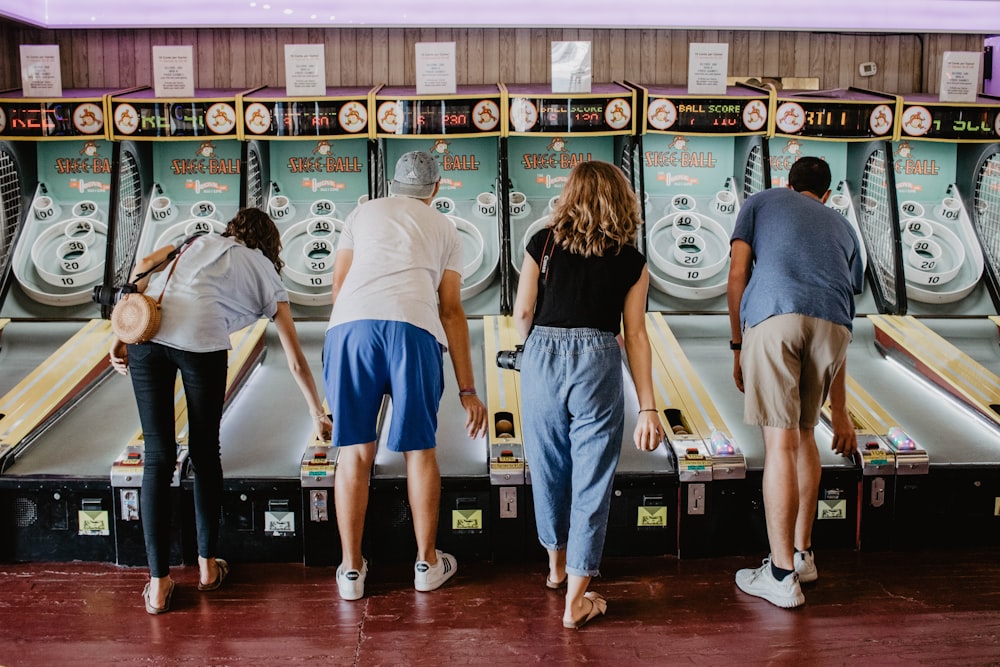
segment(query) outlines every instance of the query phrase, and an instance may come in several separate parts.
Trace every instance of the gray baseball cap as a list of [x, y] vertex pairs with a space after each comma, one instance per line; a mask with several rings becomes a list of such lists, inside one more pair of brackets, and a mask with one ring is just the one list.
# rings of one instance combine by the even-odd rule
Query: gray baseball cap
[[422, 151], [411, 151], [402, 155], [396, 163], [394, 176], [389, 185], [390, 194], [426, 199], [433, 195], [435, 186], [440, 179], [440, 171], [438, 163], [434, 156]]

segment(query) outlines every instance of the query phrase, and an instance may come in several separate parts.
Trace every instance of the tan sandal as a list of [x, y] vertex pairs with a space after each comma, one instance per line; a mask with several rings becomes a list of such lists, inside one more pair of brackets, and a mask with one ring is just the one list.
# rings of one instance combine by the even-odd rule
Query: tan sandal
[[570, 629], [579, 629], [595, 618], [605, 614], [607, 609], [607, 603], [605, 599], [597, 593], [593, 592], [587, 592], [583, 597], [591, 603], [589, 611], [573, 621], [563, 621], [564, 627]]

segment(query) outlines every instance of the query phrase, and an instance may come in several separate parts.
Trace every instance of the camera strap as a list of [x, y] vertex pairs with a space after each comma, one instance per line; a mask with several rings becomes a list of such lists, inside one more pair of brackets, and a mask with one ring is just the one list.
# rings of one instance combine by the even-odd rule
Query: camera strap
[[157, 271], [166, 263], [172, 260], [176, 257], [192, 242], [203, 234], [196, 234], [187, 238], [172, 250], [168, 254], [163, 260], [148, 270], [136, 275], [132, 282], [137, 283], [143, 278]]
[[543, 247], [543, 253], [540, 265], [540, 281], [542, 285], [546, 284], [548, 278], [549, 266], [552, 254], [555, 248], [555, 244], [554, 243], [550, 246], [553, 236], [552, 229], [549, 227], [549, 232], [545, 243]]

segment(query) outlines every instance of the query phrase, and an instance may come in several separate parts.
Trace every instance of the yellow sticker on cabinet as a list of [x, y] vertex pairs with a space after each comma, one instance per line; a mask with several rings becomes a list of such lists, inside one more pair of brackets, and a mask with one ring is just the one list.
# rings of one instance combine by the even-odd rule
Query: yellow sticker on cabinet
[[817, 520], [843, 520], [847, 518], [847, 501], [842, 499], [840, 500], [818, 500]]
[[1000, 516], [1000, 497], [996, 497], [998, 498], [995, 498], [995, 503], [994, 516]]
[[481, 509], [473, 510], [452, 510], [452, 530], [483, 530], [483, 513]]
[[664, 506], [638, 506], [637, 527], [667, 527], [667, 508]]
[[106, 536], [110, 535], [109, 515], [107, 510], [92, 510], [84, 511], [82, 510], [78, 512], [78, 534], [82, 536]]

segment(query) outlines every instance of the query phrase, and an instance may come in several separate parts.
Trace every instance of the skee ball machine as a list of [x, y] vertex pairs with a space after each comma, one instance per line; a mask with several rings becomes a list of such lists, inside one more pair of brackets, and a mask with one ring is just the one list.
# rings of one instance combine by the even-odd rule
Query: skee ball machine
[[[554, 93], [546, 86], [508, 84], [509, 118], [506, 138], [509, 177], [506, 196], [510, 227], [511, 290], [513, 296], [528, 240], [550, 222], [550, 213], [574, 165], [586, 160], [600, 160], [619, 165], [633, 185], [639, 176], [634, 142], [637, 130], [635, 89], [620, 83], [594, 83], [589, 93]], [[612, 494], [605, 553], [612, 556], [674, 554], [677, 548], [677, 472], [672, 454], [664, 446], [651, 453], [638, 451], [631, 440], [639, 407], [627, 366], [623, 364], [626, 393], [624, 438]], [[531, 500], [525, 502], [529, 512], [528, 539], [535, 557], [545, 557], [536, 537]], [[530, 495], [530, 467], [525, 473]]]
[[[189, 236], [222, 232], [241, 204], [241, 148], [237, 118], [237, 90], [198, 89], [192, 98], [159, 98], [149, 87], [110, 97], [109, 108], [113, 124], [112, 139], [116, 141], [115, 206], [104, 285], [112, 291], [126, 283], [137, 260], [166, 245], [177, 245]], [[111, 465], [119, 564], [144, 565], [145, 557], [139, 510], [144, 453], [141, 429], [134, 429], [131, 436], [118, 441], [119, 453]], [[186, 404], [179, 376], [175, 396], [175, 423], [178, 446], [177, 466], [174, 477], [174, 561], [194, 559], [192, 501], [188, 469]], [[233, 334], [226, 397], [227, 408], [265, 353], [263, 322]], [[115, 295], [99, 295], [107, 315]], [[224, 512], [223, 526], [237, 521], [230, 512]], [[133, 415], [133, 397], [121, 406]]]
[[[768, 187], [770, 180], [766, 133], [772, 107], [770, 91], [741, 85], [729, 87], [724, 95], [689, 95], [686, 89], [636, 85], [642, 101], [641, 169], [646, 218], [645, 244], [650, 280], [649, 310], [681, 319], [696, 314], [702, 324], [710, 318], [723, 338], [729, 335], [726, 295], [730, 239], [740, 207], [745, 198]], [[678, 403], [667, 409], [668, 437], [679, 466], [679, 553], [682, 557], [744, 552], [751, 545], [751, 515], [744, 445], [754, 455], [753, 467], [761, 468], [763, 451], [756, 436], [745, 443], [735, 434], [702, 385], [665, 318], [650, 318], [650, 342], [673, 379], [684, 388]], [[735, 411], [727, 419], [739, 425], [743, 416]]]
[[[98, 436], [105, 429], [98, 415], [84, 408], [106, 392], [102, 383], [111, 372], [106, 353], [111, 340], [110, 329], [88, 295], [103, 277], [112, 166], [111, 146], [107, 141], [105, 90], [67, 90], [55, 98], [28, 97], [18, 90], [0, 93], [0, 196], [3, 200], [3, 257], [2, 316], [7, 321], [0, 358], [0, 470], [0, 502], [7, 538], [0, 549], [1, 559], [114, 561], [113, 525], [110, 520], [111, 500]], [[78, 428], [54, 436], [63, 421], [72, 421]]]
[[[241, 97], [239, 111], [245, 137], [245, 205], [267, 210], [282, 234], [283, 280], [287, 288], [300, 342], [314, 372], [321, 370], [324, 339], [332, 302], [332, 270], [337, 241], [346, 216], [370, 195], [370, 88], [329, 88], [323, 96], [314, 98], [286, 97], [284, 88], [265, 88]], [[308, 565], [330, 565], [340, 563], [340, 547], [334, 510], [333, 491], [338, 450], [327, 441], [314, 440], [311, 422], [283, 355], [267, 358], [259, 372], [262, 377], [243, 392], [233, 418], [225, 424], [223, 442], [240, 453], [226, 473], [232, 491], [225, 501], [246, 517], [221, 536], [233, 548], [266, 553], [275, 559], [295, 557], [291, 538], [300, 535], [303, 561]], [[251, 521], [248, 503], [285, 515], [280, 530], [249, 532], [242, 526]], [[321, 373], [315, 381], [322, 392]], [[275, 403], [278, 395], [288, 404]]]
[[[411, 150], [428, 151], [440, 161], [441, 187], [432, 205], [455, 224], [463, 244], [462, 303], [469, 322], [471, 351], [476, 384], [488, 404], [486, 374], [494, 372], [495, 351], [484, 350], [484, 319], [510, 309], [503, 301], [506, 269], [501, 263], [502, 241], [501, 188], [505, 168], [500, 151], [502, 92], [498, 85], [462, 85], [452, 94], [418, 95], [413, 88], [389, 87], [379, 89], [374, 96], [375, 133], [377, 140], [374, 195], [386, 196], [398, 157]], [[462, 559], [482, 560], [491, 558], [495, 536], [517, 530], [519, 514], [502, 518], [499, 507], [502, 477], [494, 474], [493, 462], [509, 450], [507, 458], [516, 457], [515, 448], [499, 441], [496, 415], [491, 414], [488, 440], [470, 440], [465, 430], [465, 413], [458, 399], [458, 390], [449, 359], [445, 354], [445, 388], [438, 415], [437, 449], [443, 487], [438, 531], [438, 546]], [[372, 552], [409, 560], [416, 551], [409, 506], [406, 499], [405, 463], [401, 456], [390, 452], [380, 443], [374, 466], [366, 538], [372, 545]], [[392, 403], [386, 402], [386, 420]]]
[[[902, 229], [903, 263], [908, 318], [874, 318], [876, 345], [890, 358], [915, 372], [917, 377], [936, 386], [938, 401], [923, 414], [936, 415], [930, 426], [942, 429], [937, 433], [914, 420], [912, 436], [930, 452], [929, 472], [916, 478], [899, 479], [896, 543], [912, 546], [943, 542], [953, 544], [996, 544], [999, 523], [996, 498], [1000, 498], [1000, 447], [996, 438], [1000, 427], [1000, 360], [996, 327], [986, 316], [1000, 313], [1000, 292], [997, 288], [1000, 228], [1000, 145], [1000, 100], [983, 95], [971, 102], [944, 102], [929, 94], [906, 94], [894, 149], [896, 180]], [[972, 428], [966, 415], [949, 413], [939, 405], [951, 398], [981, 422]], [[990, 428], [985, 434], [978, 430], [982, 423]]]

